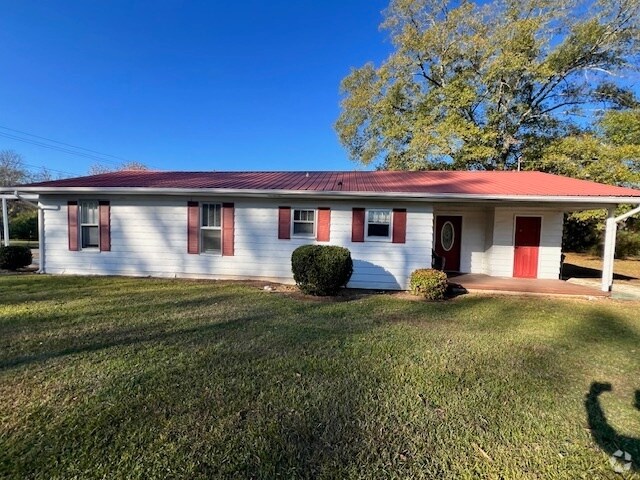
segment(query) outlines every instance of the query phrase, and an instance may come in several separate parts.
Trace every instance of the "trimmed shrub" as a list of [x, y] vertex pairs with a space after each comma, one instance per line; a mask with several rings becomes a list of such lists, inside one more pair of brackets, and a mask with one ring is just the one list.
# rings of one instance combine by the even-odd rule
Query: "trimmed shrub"
[[30, 265], [32, 261], [32, 257], [31, 250], [25, 246], [6, 246], [0, 247], [0, 269], [5, 269], [14, 271], [20, 268], [25, 267]]
[[445, 273], [441, 271], [433, 269], [417, 269], [411, 273], [410, 280], [410, 290], [412, 294], [423, 297], [428, 300], [443, 300], [447, 289], [447, 277]]
[[335, 295], [341, 287], [345, 287], [352, 275], [353, 265], [349, 249], [343, 247], [320, 245], [304, 245], [294, 250], [291, 257], [293, 277], [300, 290], [307, 294], [320, 296]]

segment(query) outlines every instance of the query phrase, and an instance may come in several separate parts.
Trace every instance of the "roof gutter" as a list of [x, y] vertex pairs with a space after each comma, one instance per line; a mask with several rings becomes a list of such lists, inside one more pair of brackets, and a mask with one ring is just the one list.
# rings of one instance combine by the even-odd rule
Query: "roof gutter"
[[400, 192], [357, 192], [298, 190], [227, 189], [221, 188], [198, 188], [194, 189], [178, 188], [118, 187], [26, 187], [0, 189], [0, 193], [9, 191], [15, 195], [18, 191], [26, 193], [49, 194], [64, 194], [143, 195], [204, 196], [249, 197], [276, 198], [312, 198], [335, 199], [378, 199], [383, 200], [390, 199], [408, 201], [423, 201], [442, 202], [455, 200], [464, 202], [487, 201], [538, 202], [548, 203], [561, 202], [565, 203], [632, 204], [640, 204], [640, 197], [594, 196], [515, 195], [475, 194]]

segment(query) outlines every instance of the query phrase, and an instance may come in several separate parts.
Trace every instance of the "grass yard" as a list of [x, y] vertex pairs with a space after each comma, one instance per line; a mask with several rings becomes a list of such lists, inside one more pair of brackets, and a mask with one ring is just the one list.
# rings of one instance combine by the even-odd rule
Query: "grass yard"
[[98, 478], [470, 478], [620, 478], [609, 465], [609, 454], [620, 446], [634, 456], [637, 478], [640, 459], [640, 321], [638, 303], [535, 298], [467, 296], [434, 305], [391, 295], [371, 295], [328, 302], [263, 291], [251, 285], [199, 281], [18, 275], [0, 277], [0, 478]]

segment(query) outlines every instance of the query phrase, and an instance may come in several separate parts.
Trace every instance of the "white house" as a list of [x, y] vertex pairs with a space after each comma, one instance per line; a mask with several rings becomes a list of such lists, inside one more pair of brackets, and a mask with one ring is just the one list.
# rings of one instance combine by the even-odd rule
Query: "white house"
[[[40, 214], [40, 271], [44, 273], [216, 278], [221, 279], [259, 279], [292, 283], [290, 260], [294, 248], [311, 243], [346, 246], [351, 252], [355, 266], [349, 287], [405, 290], [411, 270], [431, 266], [433, 251], [447, 271], [481, 273], [493, 276], [557, 279], [560, 271], [563, 216], [566, 212], [598, 208], [608, 208], [607, 255], [613, 258], [612, 242], [616, 242], [614, 208], [619, 204], [640, 204], [640, 190], [612, 186], [536, 172], [184, 172], [126, 171], [31, 184], [0, 190], [8, 198], [37, 198]], [[612, 275], [606, 262], [602, 288], [610, 289]]]

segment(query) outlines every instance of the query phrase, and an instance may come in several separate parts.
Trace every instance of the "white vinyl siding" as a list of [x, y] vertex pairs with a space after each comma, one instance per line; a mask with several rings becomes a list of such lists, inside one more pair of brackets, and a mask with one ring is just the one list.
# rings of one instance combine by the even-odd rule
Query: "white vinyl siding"
[[[152, 196], [113, 196], [108, 198], [111, 202], [111, 251], [100, 254], [79, 255], [68, 250], [66, 203], [69, 197], [43, 195], [40, 200], [45, 209], [45, 272], [52, 273], [129, 275], [142, 276], [218, 278], [223, 279], [260, 279], [292, 283], [291, 254], [298, 246], [317, 242], [312, 238], [293, 237], [287, 241], [278, 240], [278, 210], [281, 200], [261, 199], [215, 198], [217, 203], [228, 201], [235, 203], [235, 256], [188, 255], [187, 250], [187, 199], [207, 203], [207, 198], [191, 198]], [[344, 246], [350, 249], [354, 263], [354, 271], [349, 286], [354, 288], [403, 289], [407, 287], [408, 277], [413, 269], [429, 267], [431, 260], [432, 220], [432, 206], [424, 203], [394, 202], [393, 208], [407, 208], [406, 244], [396, 244], [389, 242], [351, 242], [352, 208], [363, 206], [361, 202], [335, 201], [323, 201], [322, 206], [331, 208], [330, 244]], [[296, 208], [314, 210], [319, 206], [316, 200], [299, 201]], [[371, 201], [369, 207], [374, 208], [386, 208], [389, 203]]]
[[[163, 196], [114, 196], [106, 199], [111, 200], [111, 251], [98, 253], [98, 249], [87, 249], [82, 255], [68, 250], [67, 201], [71, 198], [64, 196], [42, 195], [40, 201], [45, 209], [45, 272], [52, 273], [98, 274], [235, 279], [259, 279], [292, 283], [290, 260], [292, 251], [299, 246], [316, 242], [314, 238], [293, 236], [289, 241], [278, 240], [278, 208], [282, 200], [215, 198], [216, 206], [226, 201], [235, 202], [235, 256], [188, 255], [187, 250], [187, 199], [209, 204], [208, 198], [190, 198]], [[321, 205], [331, 208], [330, 244], [349, 247], [354, 263], [354, 273], [348, 286], [356, 288], [406, 289], [411, 270], [430, 266], [434, 219], [432, 205], [425, 203], [372, 201], [365, 205], [360, 201], [323, 201]], [[438, 214], [462, 215], [461, 271], [509, 277], [513, 275], [514, 225], [516, 215], [542, 215], [542, 224], [538, 271], [538, 278], [559, 278], [563, 217], [561, 210], [513, 206], [506, 207], [452, 206], [436, 204]], [[353, 207], [364, 207], [368, 210], [407, 208], [406, 244], [396, 244], [389, 242], [351, 242]], [[297, 203], [295, 209], [316, 210], [319, 201], [304, 200]]]

